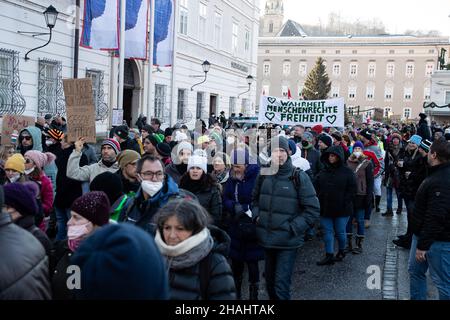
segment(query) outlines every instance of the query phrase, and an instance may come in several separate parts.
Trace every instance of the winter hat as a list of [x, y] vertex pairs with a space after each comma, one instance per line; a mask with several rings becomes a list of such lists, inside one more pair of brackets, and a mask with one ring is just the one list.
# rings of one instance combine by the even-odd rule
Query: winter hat
[[38, 208], [37, 204], [36, 197], [39, 191], [36, 183], [31, 182], [29, 183], [9, 183], [4, 186], [4, 204], [8, 206], [12, 207], [18, 211], [22, 216], [35, 216], [38, 212]]
[[166, 143], [159, 143], [156, 145], [156, 149], [159, 154], [163, 157], [170, 157], [171, 155], [171, 150], [170, 146]]
[[119, 165], [122, 170], [129, 164], [134, 162], [137, 160], [141, 159], [141, 158], [140, 154], [133, 150], [131, 150], [127, 149], [127, 150], [122, 151], [117, 158], [117, 161]]
[[157, 133], [153, 135], [158, 143], [160, 143], [164, 142], [165, 136], [162, 134]]
[[285, 137], [279, 136], [276, 137], [274, 137], [271, 141], [271, 148], [272, 152], [275, 148], [280, 148], [286, 151], [287, 154], [289, 150], [289, 144], [288, 140]]
[[169, 288], [167, 276], [163, 259], [151, 236], [140, 228], [128, 223], [107, 225], [93, 233], [90, 237], [83, 241], [72, 258], [72, 264], [79, 266], [81, 270], [81, 289], [76, 291], [76, 298], [81, 299], [87, 299], [98, 300], [102, 299], [115, 300], [156, 300], [168, 299], [168, 292]]
[[38, 168], [42, 169], [43, 168], [54, 161], [57, 158], [54, 154], [49, 152], [43, 153], [39, 151], [35, 150], [30, 150], [25, 153], [25, 157], [26, 157], [32, 160]]
[[154, 146], [155, 148], [158, 143], [158, 141], [154, 135], [155, 134], [150, 134], [144, 139], [148, 139], [153, 146]]
[[421, 137], [418, 135], [413, 135], [409, 140], [408, 142], [411, 143], [416, 144], [417, 146], [421, 146], [420, 145], [422, 141], [422, 137]]
[[182, 141], [182, 142], [176, 145], [177, 151], [177, 155], [181, 153], [180, 152], [184, 149], [190, 150], [192, 154], [193, 150], [193, 148], [192, 144], [189, 143], [185, 141]]
[[122, 139], [126, 140], [128, 138], [129, 132], [129, 128], [127, 126], [123, 125], [119, 126], [118, 125], [115, 129], [115, 134]]
[[10, 158], [7, 159], [5, 164], [4, 167], [5, 170], [10, 169], [15, 170], [15, 171], [20, 173], [23, 174], [25, 170], [25, 160], [23, 156], [19, 153], [15, 153], [17, 154], [13, 154]]
[[288, 141], [289, 145], [289, 148], [292, 153], [293, 156], [296, 152], [297, 146], [294, 140], [293, 139], [289, 139]]
[[398, 139], [401, 143], [402, 139], [402, 138], [400, 134], [396, 133], [392, 133], [391, 136], [391, 141], [394, 139]]
[[200, 144], [207, 142], [211, 141], [210, 140], [210, 138], [208, 136], [204, 135], [205, 136], [201, 136], [197, 139], [197, 143]]
[[336, 131], [332, 133], [331, 136], [336, 140], [340, 142], [342, 141], [342, 136], [340, 132]]
[[180, 131], [176, 131], [174, 140], [177, 142], [184, 141], [188, 139], [188, 137], [185, 132]]
[[231, 153], [231, 164], [236, 165], [246, 165], [250, 164], [249, 158], [250, 159], [249, 153], [247, 149], [234, 149]]
[[364, 149], [364, 144], [360, 141], [356, 141], [353, 146], [353, 151], [355, 148], [359, 148], [358, 147], [362, 149], [363, 151]]
[[110, 204], [108, 197], [105, 192], [99, 191], [93, 191], [85, 194], [75, 200], [72, 205], [71, 210], [82, 216], [93, 223], [94, 225], [101, 226], [107, 224], [109, 220]]
[[109, 138], [107, 139], [106, 139], [102, 142], [101, 146], [106, 145], [107, 145], [111, 146], [114, 150], [117, 156], [119, 154], [121, 150], [120, 145], [116, 140]]
[[427, 117], [428, 116], [424, 113], [419, 113], [419, 117], [422, 119], [426, 119]]
[[330, 147], [333, 143], [332, 137], [329, 135], [325, 133], [324, 133], [320, 135], [318, 139], [324, 143], [328, 147]]
[[97, 175], [91, 182], [89, 187], [91, 191], [103, 191], [107, 196], [110, 204], [113, 204], [123, 193], [123, 185], [120, 177], [116, 174], [109, 172], [104, 172], [104, 173]]
[[428, 153], [430, 150], [432, 142], [426, 139], [425, 139], [423, 140], [422, 140], [419, 147]]
[[46, 114], [44, 118], [45, 120], [49, 120], [53, 118], [54, 117], [50, 114]]
[[321, 134], [323, 131], [323, 126], [321, 125], [316, 125], [312, 127], [311, 130], [317, 133], [317, 134]]
[[302, 136], [303, 139], [307, 141], [311, 144], [313, 142], [314, 138], [313, 134], [309, 132], [304, 132]]
[[52, 138], [58, 141], [62, 141], [63, 137], [64, 139], [64, 134], [61, 130], [55, 129], [51, 129], [47, 131], [47, 134]]
[[368, 140], [372, 140], [372, 135], [369, 130], [370, 129], [364, 129], [358, 134], [360, 135], [366, 139]]
[[210, 134], [210, 138], [215, 141], [217, 145], [221, 145], [223, 142], [222, 136], [218, 133], [219, 132], [214, 131]]
[[187, 170], [191, 170], [189, 169], [193, 167], [198, 167], [202, 169], [205, 172], [203, 173], [207, 173], [207, 159], [208, 158], [197, 155], [192, 155], [188, 160]]

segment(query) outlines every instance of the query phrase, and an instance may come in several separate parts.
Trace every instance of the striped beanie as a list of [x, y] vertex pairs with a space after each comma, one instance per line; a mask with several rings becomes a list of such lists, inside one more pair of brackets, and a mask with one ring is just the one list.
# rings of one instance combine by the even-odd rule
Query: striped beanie
[[47, 133], [50, 137], [58, 141], [62, 141], [63, 137], [64, 139], [64, 134], [61, 130], [55, 129], [49, 129]]
[[114, 150], [117, 156], [119, 154], [121, 150], [120, 145], [116, 140], [109, 138], [107, 139], [106, 139], [102, 142], [101, 146], [106, 145], [107, 145], [111, 146]]

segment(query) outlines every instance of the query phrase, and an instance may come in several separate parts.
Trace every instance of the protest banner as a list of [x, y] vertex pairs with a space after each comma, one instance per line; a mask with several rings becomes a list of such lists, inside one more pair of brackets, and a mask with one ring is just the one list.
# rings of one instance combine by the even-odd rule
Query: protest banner
[[93, 102], [92, 85], [90, 78], [86, 78], [82, 79], [64, 79], [63, 82], [66, 105], [67, 121], [67, 131], [69, 142], [77, 141], [81, 137], [85, 138], [86, 142], [92, 143], [96, 143], [95, 114], [95, 107]]
[[306, 127], [310, 127], [321, 124], [324, 127], [344, 127], [344, 115], [345, 111], [343, 98], [339, 98], [324, 100], [297, 100], [287, 99], [269, 96], [261, 96], [259, 110], [258, 120], [262, 123], [272, 123], [282, 125], [302, 125]]
[[21, 130], [29, 126], [35, 126], [35, 117], [16, 115], [4, 115], [3, 118], [1, 137], [1, 144], [6, 145], [14, 143], [17, 143], [17, 136]]

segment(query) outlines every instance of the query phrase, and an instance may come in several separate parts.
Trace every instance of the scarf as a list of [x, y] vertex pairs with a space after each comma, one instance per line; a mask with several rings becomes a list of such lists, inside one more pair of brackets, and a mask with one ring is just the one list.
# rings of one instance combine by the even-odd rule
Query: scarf
[[209, 229], [205, 227], [202, 231], [194, 235], [174, 246], [170, 246], [165, 243], [161, 237], [159, 230], [156, 231], [155, 242], [162, 255], [168, 260], [168, 269], [172, 269], [177, 270], [192, 267], [208, 255], [211, 251], [215, 242], [210, 234]]
[[113, 166], [114, 165], [116, 161], [110, 162], [111, 161], [107, 161], [103, 159], [101, 160], [104, 165], [109, 168]]
[[218, 183], [226, 182], [226, 181], [228, 177], [229, 171], [230, 170], [226, 169], [225, 170], [218, 174], [214, 171], [213, 174], [215, 176]]

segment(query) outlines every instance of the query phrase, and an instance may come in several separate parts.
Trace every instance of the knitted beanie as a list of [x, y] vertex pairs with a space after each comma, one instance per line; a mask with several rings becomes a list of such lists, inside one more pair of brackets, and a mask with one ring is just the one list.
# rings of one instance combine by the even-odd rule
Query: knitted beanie
[[114, 133], [122, 139], [126, 140], [128, 138], [129, 134], [129, 128], [127, 126], [123, 125], [122, 125], [115, 128], [115, 132]]
[[363, 151], [364, 149], [364, 144], [360, 141], [356, 141], [354, 145], [353, 146], [353, 150], [358, 147], [362, 149]]
[[54, 154], [49, 152], [43, 153], [40, 151], [34, 150], [30, 150], [25, 153], [25, 157], [30, 159], [35, 163], [36, 167], [37, 167], [41, 169], [53, 162], [56, 158]]
[[64, 139], [64, 134], [61, 130], [55, 129], [51, 129], [47, 131], [47, 134], [52, 138], [58, 141], [62, 141], [63, 137]]
[[35, 216], [38, 212], [38, 208], [36, 198], [38, 192], [39, 192], [37, 184], [33, 182], [28, 182], [26, 183], [10, 183], [5, 185], [4, 188], [5, 205], [9, 206], [13, 208], [17, 211], [23, 216]]
[[100, 226], [107, 224], [109, 220], [110, 207], [110, 203], [108, 197], [105, 192], [99, 191], [93, 191], [85, 194], [75, 200], [72, 205], [71, 210], [85, 218], [90, 221], [95, 225]]
[[274, 137], [271, 141], [271, 148], [272, 152], [275, 148], [280, 148], [284, 150], [289, 154], [289, 143], [287, 139], [285, 137], [281, 136], [276, 136], [278, 137]]
[[116, 140], [109, 138], [107, 139], [106, 139], [102, 142], [101, 146], [106, 145], [107, 145], [113, 148], [117, 156], [120, 153], [121, 149], [120, 145]]
[[333, 141], [331, 136], [327, 134], [324, 133], [320, 135], [318, 139], [323, 142], [323, 143], [329, 147], [332, 145]]
[[24, 157], [19, 153], [15, 153], [17, 154], [14, 154], [6, 160], [4, 167], [5, 170], [10, 169], [11, 169], [22, 174], [24, 173], [25, 169], [25, 161]]
[[187, 169], [189, 172], [190, 168], [195, 167], [201, 168], [204, 172], [205, 173], [207, 173], [207, 159], [208, 158], [197, 155], [193, 155], [189, 158], [188, 162]]
[[118, 163], [121, 169], [123, 170], [128, 164], [132, 163], [137, 160], [141, 159], [141, 158], [140, 154], [133, 150], [131, 150], [127, 149], [127, 150], [122, 151], [117, 158]]

